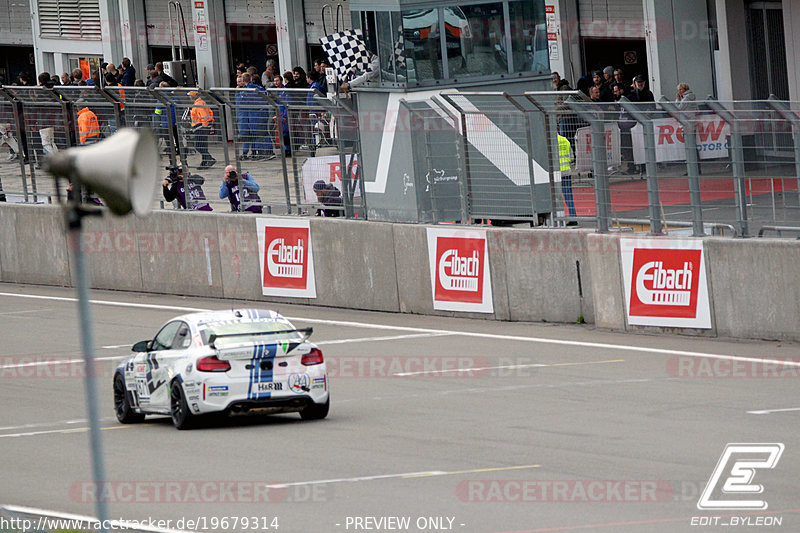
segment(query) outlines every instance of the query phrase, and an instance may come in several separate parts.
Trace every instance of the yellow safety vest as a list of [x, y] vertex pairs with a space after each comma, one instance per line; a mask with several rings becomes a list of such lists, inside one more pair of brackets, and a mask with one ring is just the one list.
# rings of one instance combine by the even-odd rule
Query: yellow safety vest
[[558, 135], [558, 141], [559, 159], [560, 171], [563, 172], [571, 172], [571, 162], [570, 143], [567, 138], [560, 135]]

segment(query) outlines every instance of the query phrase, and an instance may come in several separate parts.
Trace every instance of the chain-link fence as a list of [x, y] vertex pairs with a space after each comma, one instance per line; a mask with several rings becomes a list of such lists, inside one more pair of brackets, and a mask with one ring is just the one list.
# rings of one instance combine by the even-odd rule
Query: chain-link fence
[[[40, 87], [4, 87], [0, 92], [0, 186], [7, 201], [48, 201], [55, 193], [53, 180], [41, 179], [41, 165], [46, 153], [70, 147], [93, 144], [113, 134], [119, 127], [151, 128], [157, 137], [163, 174], [153, 178], [160, 183], [166, 179], [171, 191], [174, 181], [186, 175], [185, 186], [177, 184], [178, 196], [166, 195], [157, 200], [160, 207], [228, 211], [312, 214], [323, 208], [326, 215], [367, 216], [359, 179], [357, 122], [349, 105], [329, 100], [310, 90], [217, 89], [120, 87], [79, 87], [66, 86], [47, 89]], [[344, 139], [340, 132], [342, 124], [350, 124], [352, 130]], [[229, 164], [235, 172], [234, 180], [230, 179]], [[175, 168], [183, 170], [175, 179]]]
[[[404, 176], [417, 195], [418, 220], [563, 225], [578, 224], [605, 231], [620, 225], [658, 233], [679, 231], [689, 234], [796, 235], [800, 226], [800, 103], [773, 100], [737, 102], [697, 101], [682, 105], [670, 102], [592, 102], [578, 92], [531, 92], [519, 95], [446, 91], [425, 100], [410, 98], [402, 103], [410, 118], [413, 176]], [[47, 202], [55, 193], [51, 179], [41, 180], [41, 165], [46, 153], [100, 141], [122, 126], [154, 129], [159, 142], [163, 167], [182, 166], [188, 176], [190, 203], [160, 199], [160, 206], [300, 214], [325, 210], [325, 214], [366, 217], [366, 196], [361, 192], [360, 138], [357, 115], [357, 93], [343, 99], [328, 99], [310, 90], [245, 88], [204, 90], [188, 88], [68, 87], [49, 89], [38, 87], [3, 87], [0, 93], [0, 201]], [[236, 184], [226, 181], [228, 164], [242, 180]]]

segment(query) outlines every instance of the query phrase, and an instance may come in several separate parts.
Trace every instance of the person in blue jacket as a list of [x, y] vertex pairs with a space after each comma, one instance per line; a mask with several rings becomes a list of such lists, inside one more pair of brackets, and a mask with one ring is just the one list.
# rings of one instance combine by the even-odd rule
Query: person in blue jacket
[[233, 165], [229, 165], [225, 168], [223, 179], [219, 189], [219, 198], [222, 199], [228, 198], [231, 206], [231, 211], [237, 212], [246, 211], [261, 213], [262, 209], [259, 196], [256, 194], [260, 188], [259, 186], [248, 172], [242, 172], [241, 178]]

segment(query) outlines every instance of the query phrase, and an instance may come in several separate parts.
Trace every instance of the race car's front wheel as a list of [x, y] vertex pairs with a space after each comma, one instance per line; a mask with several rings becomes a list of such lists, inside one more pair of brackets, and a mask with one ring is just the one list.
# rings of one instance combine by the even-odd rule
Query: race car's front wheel
[[300, 415], [303, 420], [315, 420], [324, 419], [328, 415], [330, 404], [330, 398], [323, 404], [319, 404], [313, 403], [304, 408], [300, 411]]
[[171, 414], [173, 423], [176, 428], [180, 430], [193, 428], [196, 418], [189, 410], [181, 384], [177, 380], [172, 383], [170, 391], [171, 403]]
[[137, 423], [142, 422], [146, 415], [134, 412], [129, 402], [123, 375], [116, 372], [113, 383], [114, 399], [114, 403], [116, 416], [119, 422], [124, 424]]

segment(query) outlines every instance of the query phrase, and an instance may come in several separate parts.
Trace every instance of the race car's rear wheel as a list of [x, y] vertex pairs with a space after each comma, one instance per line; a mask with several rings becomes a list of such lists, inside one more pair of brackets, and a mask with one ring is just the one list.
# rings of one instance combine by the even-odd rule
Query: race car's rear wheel
[[303, 420], [313, 420], [324, 419], [328, 415], [330, 404], [330, 398], [323, 404], [319, 404], [313, 403], [301, 410], [300, 415]]
[[136, 413], [130, 405], [125, 385], [124, 378], [121, 373], [116, 373], [114, 379], [113, 385], [114, 397], [114, 403], [116, 416], [119, 422], [124, 424], [137, 423], [142, 422], [145, 418], [145, 414]]
[[196, 418], [189, 410], [181, 384], [177, 380], [172, 383], [170, 391], [171, 405], [171, 413], [173, 424], [178, 430], [189, 429], [194, 426]]

